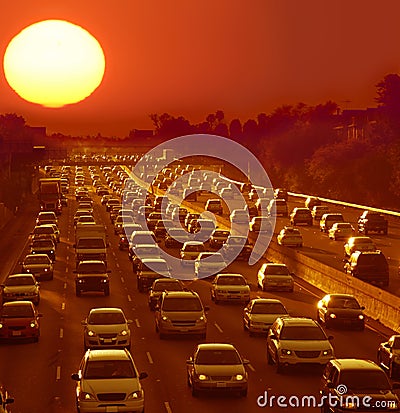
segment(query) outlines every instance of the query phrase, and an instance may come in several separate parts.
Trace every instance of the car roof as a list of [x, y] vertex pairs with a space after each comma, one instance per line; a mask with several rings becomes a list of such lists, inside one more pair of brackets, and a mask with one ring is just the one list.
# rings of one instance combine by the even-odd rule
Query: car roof
[[18, 306], [25, 307], [23, 306], [27, 307], [25, 306], [33, 307], [33, 303], [31, 301], [25, 300], [20, 300], [18, 301], [10, 301], [3, 304], [3, 309], [4, 307], [13, 306]]
[[286, 326], [319, 326], [315, 320], [310, 318], [302, 317], [286, 317], [281, 319]]
[[192, 291], [170, 291], [162, 293], [169, 297], [195, 297], [199, 298], [198, 294], [196, 292]]
[[142, 263], [151, 263], [151, 262], [155, 263], [158, 262], [156, 263], [162, 262], [166, 263], [166, 260], [162, 258], [145, 258], [141, 259]]
[[203, 242], [199, 241], [186, 241], [183, 245], [184, 248], [187, 245], [203, 245]]
[[330, 294], [328, 294], [324, 296], [324, 298], [328, 297], [335, 298], [351, 298], [356, 299], [356, 297], [354, 295], [350, 294], [334, 293]]
[[283, 304], [279, 299], [265, 298], [256, 298], [251, 300], [251, 303], [278, 303]]
[[11, 274], [7, 276], [7, 279], [13, 278], [26, 277], [32, 277], [33, 279], [34, 275], [30, 273], [17, 273], [15, 274]]
[[234, 345], [227, 343], [202, 343], [197, 346], [197, 350], [236, 350], [236, 348], [234, 346]]
[[90, 314], [97, 313], [123, 313], [123, 311], [121, 308], [111, 307], [103, 307], [101, 308], [93, 308], [90, 310]]
[[268, 265], [266, 266], [275, 267], [273, 266], [277, 267], [278, 266], [283, 267], [281, 266], [287, 267], [286, 264], [282, 263], [271, 263], [269, 262], [264, 264]]
[[241, 274], [237, 273], [220, 273], [216, 275], [216, 278], [231, 277], [238, 277], [243, 278], [245, 277]]
[[48, 259], [48, 254], [27, 254], [24, 259], [24, 260], [28, 258], [29, 257], [47, 257]]
[[[80, 264], [83, 263], [87, 264], [88, 263], [95, 263], [97, 264], [102, 263], [100, 264], [105, 264], [104, 261], [100, 260], [82, 260], [78, 263]], [[36, 255], [38, 255], [37, 253]]]
[[97, 360], [132, 360], [129, 356], [128, 352], [123, 349], [89, 349], [88, 351], [87, 349], [87, 354], [88, 360], [92, 360], [90, 361]]
[[338, 366], [341, 370], [345, 369], [352, 370], [371, 370], [380, 371], [384, 373], [383, 371], [377, 364], [370, 360], [351, 358], [345, 358], [341, 359], [334, 359], [330, 362]]

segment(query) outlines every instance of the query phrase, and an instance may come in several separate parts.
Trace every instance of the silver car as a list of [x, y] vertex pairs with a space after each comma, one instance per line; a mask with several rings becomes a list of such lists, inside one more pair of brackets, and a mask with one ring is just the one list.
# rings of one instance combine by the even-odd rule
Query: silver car
[[8, 276], [3, 285], [1, 285], [2, 291], [2, 299], [3, 303], [5, 302], [12, 301], [27, 300], [31, 301], [36, 305], [38, 305], [40, 301], [40, 290], [39, 283], [32, 274], [13, 274]]

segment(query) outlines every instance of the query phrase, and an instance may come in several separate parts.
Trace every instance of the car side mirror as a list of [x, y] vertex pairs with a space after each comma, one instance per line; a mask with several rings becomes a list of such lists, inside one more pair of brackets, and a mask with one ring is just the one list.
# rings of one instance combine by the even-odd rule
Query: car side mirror
[[330, 335], [329, 337], [328, 335], [328, 340], [331, 341], [334, 339], [334, 336]]
[[148, 374], [145, 372], [141, 372], [139, 375], [139, 380], [140, 380], [144, 379], [148, 377]]
[[242, 361], [243, 365], [249, 365], [250, 363], [251, 362], [247, 359], [243, 359]]
[[81, 325], [86, 326], [87, 324], [86, 320], [82, 320], [81, 323]]
[[14, 403], [14, 398], [9, 397], [7, 398], [6, 398], [4, 403], [7, 405], [7, 404], [11, 404]]
[[78, 373], [73, 373], [71, 376], [72, 379], [76, 381], [79, 381], [80, 379], [80, 377]]
[[133, 320], [129, 319], [127, 320], [127, 324], [132, 324], [133, 322]]
[[275, 334], [271, 334], [269, 337], [270, 339], [275, 340], [277, 339], [277, 336]]
[[205, 310], [206, 312], [210, 310], [210, 307], [209, 306], [205, 306], [204, 308], [204, 312]]
[[193, 365], [194, 361], [193, 363], [193, 359], [194, 358], [190, 357], [186, 360], [186, 364]]
[[111, 270], [107, 269], [109, 270], [106, 270], [106, 273], [111, 273]]
[[335, 386], [333, 382], [329, 381], [327, 383], [327, 387], [331, 389], [335, 388]]

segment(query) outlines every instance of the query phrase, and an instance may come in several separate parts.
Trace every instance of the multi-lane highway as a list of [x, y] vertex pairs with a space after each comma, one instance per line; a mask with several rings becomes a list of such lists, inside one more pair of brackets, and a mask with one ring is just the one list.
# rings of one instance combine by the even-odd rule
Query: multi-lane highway
[[[120, 251], [108, 214], [92, 188], [91, 195], [95, 202], [94, 211], [96, 221], [105, 225], [110, 243], [108, 257], [111, 276], [109, 297], [94, 293], [76, 297], [74, 285], [75, 253], [73, 247], [74, 240], [73, 217], [77, 204], [70, 190], [69, 202], [59, 219], [61, 241], [58, 246], [54, 280], [41, 282], [41, 302], [38, 309], [43, 315], [41, 322], [41, 335], [39, 343], [8, 343], [0, 345], [0, 378], [15, 398], [12, 413], [75, 412], [75, 383], [70, 377], [77, 369], [83, 354], [83, 329], [81, 322], [92, 307], [109, 306], [121, 307], [129, 319], [133, 320], [131, 327], [133, 338], [131, 351], [139, 370], [147, 372], [149, 376], [144, 381], [146, 412], [218, 412], [225, 411], [240, 412], [279, 411], [281, 407], [261, 407], [256, 403], [260, 396], [296, 395], [301, 396], [314, 395], [318, 401], [318, 389], [321, 371], [298, 369], [278, 375], [274, 367], [267, 364], [266, 357], [265, 337], [250, 337], [242, 328], [242, 305], [215, 305], [210, 298], [210, 283], [205, 280], [186, 282], [187, 287], [198, 292], [205, 306], [209, 306], [207, 342], [228, 342], [234, 344], [245, 358], [249, 359], [249, 391], [246, 399], [224, 395], [193, 398], [186, 382], [186, 360], [199, 340], [192, 338], [174, 338], [160, 340], [154, 328], [154, 315], [148, 308], [146, 294], [137, 292], [135, 279], [126, 251]], [[232, 272], [242, 273], [250, 283], [253, 297], [276, 297], [282, 300], [292, 314], [314, 317], [316, 305], [321, 293], [297, 280], [294, 293], [270, 293], [262, 292], [256, 288], [256, 276], [260, 263], [251, 267], [244, 263], [238, 262], [231, 265]], [[336, 330], [329, 331], [334, 337], [333, 344], [337, 357], [353, 357], [375, 359], [378, 345], [391, 333], [372, 323], [373, 329], [368, 328], [363, 332]], [[332, 263], [340, 260], [342, 254], [341, 243], [328, 240], [325, 235], [318, 243], [320, 249], [333, 248]], [[319, 254], [318, 250], [308, 245], [315, 236], [321, 237], [317, 228], [304, 228], [305, 243], [304, 251], [311, 254]], [[9, 256], [24, 256], [27, 250], [13, 251], [24, 246], [26, 240], [20, 234], [17, 242], [13, 243]], [[308, 407], [290, 409], [299, 412], [319, 411]], [[376, 237], [377, 242], [388, 243], [389, 237]], [[288, 221], [278, 219], [277, 228]], [[12, 272], [17, 272], [21, 269], [17, 263]]]

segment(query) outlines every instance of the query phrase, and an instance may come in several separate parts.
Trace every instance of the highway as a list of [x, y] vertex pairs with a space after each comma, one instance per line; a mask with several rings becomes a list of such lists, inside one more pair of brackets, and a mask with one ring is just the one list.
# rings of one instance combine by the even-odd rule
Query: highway
[[[83, 328], [80, 323], [92, 307], [113, 306], [121, 307], [129, 319], [133, 320], [131, 327], [133, 338], [131, 351], [139, 371], [146, 371], [149, 376], [142, 383], [145, 390], [145, 412], [188, 413], [232, 411], [243, 412], [280, 411], [279, 407], [261, 407], [257, 405], [257, 399], [267, 391], [269, 395], [304, 396], [314, 395], [318, 400], [318, 389], [321, 373], [319, 369], [298, 369], [277, 375], [274, 366], [267, 365], [266, 356], [265, 337], [250, 337], [242, 328], [242, 306], [237, 304], [214, 304], [210, 298], [210, 283], [204, 280], [186, 282], [186, 286], [198, 292], [204, 304], [209, 307], [207, 342], [228, 342], [235, 345], [243, 357], [249, 360], [249, 392], [246, 398], [225, 395], [193, 397], [186, 383], [186, 360], [200, 340], [193, 338], [171, 338], [161, 341], [154, 329], [154, 315], [148, 308], [146, 294], [137, 292], [136, 283], [126, 251], [120, 251], [108, 214], [100, 203], [100, 197], [91, 190], [91, 196], [95, 200], [94, 213], [96, 221], [106, 226], [110, 243], [108, 254], [109, 267], [111, 271], [110, 296], [105, 298], [102, 294], [85, 294], [78, 298], [75, 294], [73, 271], [75, 267], [73, 216], [77, 205], [71, 187], [69, 197], [69, 206], [65, 208], [59, 219], [61, 241], [58, 246], [54, 280], [41, 282], [41, 302], [38, 309], [43, 315], [41, 322], [41, 337], [39, 343], [9, 343], [0, 345], [0, 381], [4, 383], [15, 398], [12, 413], [75, 412], [75, 382], [69, 377], [77, 370], [83, 354]], [[253, 297], [275, 297], [281, 299], [292, 315], [315, 317], [316, 304], [322, 293], [296, 279], [295, 293], [270, 293], [262, 292], [256, 288], [256, 276], [260, 263], [251, 267], [241, 261], [230, 265], [230, 271], [244, 274], [251, 286]], [[391, 333], [373, 322], [363, 333], [343, 330], [330, 330], [326, 332], [334, 336], [333, 345], [337, 357], [355, 357], [375, 360], [377, 347]], [[305, 241], [303, 251], [314, 256], [327, 256], [333, 265], [341, 265], [342, 243], [330, 240], [315, 227], [302, 229]], [[394, 243], [397, 238], [389, 228], [389, 236], [373, 236], [377, 243], [393, 261], [397, 259]], [[301, 408], [288, 408], [287, 411], [305, 412], [320, 411], [316, 408], [305, 407]], [[277, 224], [278, 229], [289, 221], [279, 218]], [[392, 267], [392, 287], [398, 288]], [[18, 263], [12, 272], [20, 272]], [[358, 214], [349, 215], [351, 221]], [[20, 236], [19, 245], [25, 244]], [[23, 257], [27, 251], [20, 251]]]

